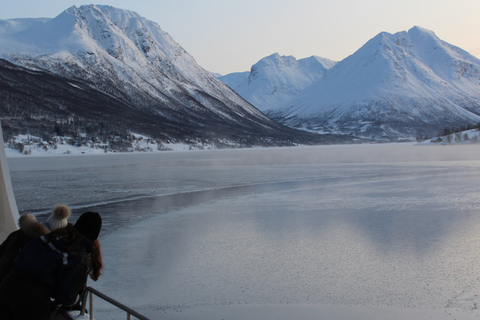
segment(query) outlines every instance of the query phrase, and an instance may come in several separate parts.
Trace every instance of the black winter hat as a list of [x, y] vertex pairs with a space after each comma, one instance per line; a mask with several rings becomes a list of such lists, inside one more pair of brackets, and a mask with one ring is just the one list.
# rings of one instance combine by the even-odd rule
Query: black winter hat
[[102, 225], [102, 219], [97, 212], [84, 212], [79, 218], [75, 224], [75, 228], [80, 232], [87, 238], [92, 241], [97, 239]]

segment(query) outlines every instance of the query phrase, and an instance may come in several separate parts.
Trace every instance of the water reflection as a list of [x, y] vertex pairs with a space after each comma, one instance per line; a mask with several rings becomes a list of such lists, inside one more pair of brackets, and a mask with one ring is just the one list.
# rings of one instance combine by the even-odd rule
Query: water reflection
[[[475, 168], [468, 176], [463, 173], [464, 169], [426, 168], [386, 166], [364, 167], [358, 168], [341, 168], [332, 171], [333, 167], [327, 167], [328, 174], [322, 171], [319, 177], [313, 177], [294, 180], [217, 188], [158, 196], [142, 197], [133, 200], [109, 202], [105, 204], [78, 208], [73, 210], [71, 221], [75, 221], [83, 211], [100, 211], [104, 217], [103, 235], [127, 227], [139, 221], [170, 212], [226, 199], [233, 203], [235, 198], [254, 195], [262, 195], [263, 203], [245, 201], [242, 206], [249, 209], [257, 222], [267, 218], [255, 227], [264, 234], [273, 233], [283, 235], [300, 230], [310, 235], [329, 229], [329, 225], [342, 224], [354, 226], [378, 249], [386, 253], [401, 250], [420, 255], [425, 254], [437, 246], [441, 239], [460, 226], [468, 228], [469, 222], [480, 206], [477, 197], [480, 187], [477, 181], [479, 172]], [[282, 204], [274, 214], [268, 214], [278, 203]], [[227, 207], [223, 210], [227, 213], [232, 211]], [[46, 217], [46, 213], [40, 215], [40, 220]], [[308, 220], [301, 215], [307, 214]], [[243, 219], [249, 219], [245, 213]]]
[[[404, 197], [414, 200], [411, 206], [388, 195], [398, 181], [380, 182], [385, 192], [379, 192], [377, 182], [364, 182], [347, 186], [307, 185], [261, 193], [257, 192], [210, 200], [194, 206], [179, 208], [177, 212], [155, 217], [133, 225], [127, 230], [112, 233], [103, 240], [109, 249], [107, 260], [116, 268], [100, 285], [107, 291], [126, 289], [142, 292], [138, 297], [124, 297], [137, 304], [152, 304], [158, 307], [195, 304], [199, 301], [224, 304], [233, 303], [303, 303], [307, 302], [332, 304], [418, 306], [444, 307], [448, 303], [463, 308], [469, 308], [475, 296], [474, 283], [478, 284], [478, 257], [476, 251], [480, 222], [474, 212], [457, 210], [468, 205], [478, 208], [478, 200], [471, 198], [466, 190], [460, 190], [452, 196], [467, 195], [446, 207], [444, 202], [431, 206], [437, 199], [433, 197], [415, 210], [410, 210], [424, 200], [428, 194], [402, 193]], [[408, 185], [424, 190], [429, 181], [421, 180]], [[452, 298], [460, 288], [464, 292], [461, 299]], [[127, 279], [124, 285], [112, 280], [116, 278]], [[345, 199], [348, 194], [351, 200], [340, 203], [337, 199]], [[432, 193], [440, 193], [434, 187]]]

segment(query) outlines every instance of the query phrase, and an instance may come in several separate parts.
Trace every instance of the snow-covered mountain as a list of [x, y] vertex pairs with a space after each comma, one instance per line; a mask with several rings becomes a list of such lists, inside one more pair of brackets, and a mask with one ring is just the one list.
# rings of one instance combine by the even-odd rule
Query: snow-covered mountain
[[[467, 124], [477, 124], [480, 120], [480, 60], [461, 49], [442, 41], [431, 31], [415, 26], [407, 32], [399, 32], [395, 34], [381, 33], [369, 41], [356, 52], [326, 71], [325, 75], [301, 92], [286, 101], [279, 108], [277, 103], [261, 107], [270, 117], [291, 127], [320, 132], [335, 132], [350, 133], [357, 136], [391, 139], [429, 134], [434, 135], [446, 127], [457, 127]], [[268, 101], [269, 96], [265, 94], [264, 99]], [[272, 82], [277, 81], [274, 76]]]
[[263, 111], [276, 108], [284, 104], [284, 102], [293, 98], [314, 82], [319, 79], [325, 74], [326, 70], [334, 66], [336, 62], [316, 56], [311, 57], [298, 60], [291, 56], [281, 56], [276, 53], [262, 59], [253, 66], [249, 72], [232, 73], [218, 78], [224, 82], [231, 88], [241, 95], [245, 99], [259, 109]]
[[[72, 84], [77, 80], [76, 88], [89, 87], [104, 98], [109, 95], [116, 103], [110, 104], [124, 109], [101, 111], [102, 105], [96, 106], [98, 115], [104, 118], [113, 113], [117, 117], [128, 110], [129, 118], [124, 121], [136, 122], [130, 110], [136, 110], [151, 120], [150, 130], [191, 138], [201, 136], [224, 136], [246, 139], [253, 136], [277, 140], [291, 140], [297, 133], [271, 120], [195, 62], [194, 58], [190, 55], [154, 22], [148, 20], [133, 12], [108, 6], [89, 5], [78, 7], [74, 6], [52, 19], [20, 19], [0, 21], [0, 58], [28, 71], [44, 72], [43, 76], [59, 77]], [[68, 109], [76, 103], [62, 105], [58, 98], [55, 103], [62, 109], [62, 118], [55, 121], [67, 123], [71, 117], [78, 116], [79, 110]], [[49, 120], [54, 117], [55, 110], [50, 110]], [[2, 91], [11, 100], [13, 93]], [[23, 95], [28, 95], [28, 88], [22, 88], [26, 90]], [[16, 104], [14, 99], [7, 104]], [[17, 67], [14, 72], [22, 72]], [[3, 114], [8, 118], [12, 114]], [[2, 113], [8, 113], [8, 108]]]

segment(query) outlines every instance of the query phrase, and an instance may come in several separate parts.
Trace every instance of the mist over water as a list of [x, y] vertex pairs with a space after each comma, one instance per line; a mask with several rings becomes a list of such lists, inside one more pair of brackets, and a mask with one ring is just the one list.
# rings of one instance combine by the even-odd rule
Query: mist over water
[[[390, 144], [388, 145], [366, 145], [230, 150], [179, 153], [113, 154], [89, 156], [27, 157], [9, 159], [9, 166], [12, 173], [12, 180], [19, 210], [40, 212], [50, 210], [56, 203], [64, 201], [73, 206], [84, 206], [89, 204], [128, 200], [143, 197], [163, 195], [235, 186], [240, 186], [289, 181], [299, 181], [313, 179], [333, 179], [343, 177], [355, 179], [364, 175], [375, 175], [382, 174], [383, 167], [387, 166], [388, 175], [392, 175], [391, 168], [401, 174], [417, 174], [403, 167], [407, 164], [417, 163], [424, 166], [432, 166], [431, 170], [441, 170], [445, 167], [460, 165], [462, 161], [475, 161], [479, 159], [480, 148], [474, 146], [434, 146], [422, 147], [405, 144]], [[366, 164], [375, 165], [376, 171], [362, 169]], [[341, 173], [334, 169], [341, 167]], [[437, 164], [443, 165], [437, 169]]]
[[[106, 267], [104, 277], [91, 285], [153, 318], [172, 319], [187, 319], [192, 311], [200, 320], [216, 316], [226, 320], [234, 308], [263, 306], [302, 307], [303, 318], [307, 320], [306, 306], [343, 306], [367, 308], [379, 317], [381, 308], [398, 308], [402, 310], [441, 310], [447, 319], [450, 311], [460, 310], [464, 317], [478, 318], [477, 310], [480, 267], [478, 249], [480, 245], [480, 146], [414, 146], [406, 144], [390, 144], [239, 150], [154, 154], [141, 154], [15, 159], [9, 161], [17, 204], [20, 210], [38, 209], [39, 215], [59, 202], [76, 205], [75, 216], [86, 210], [98, 210], [104, 218], [105, 226], [101, 236]], [[213, 312], [200, 316], [203, 307], [213, 307]], [[244, 310], [245, 319], [261, 318]], [[107, 317], [108, 306], [101, 306], [100, 314]]]

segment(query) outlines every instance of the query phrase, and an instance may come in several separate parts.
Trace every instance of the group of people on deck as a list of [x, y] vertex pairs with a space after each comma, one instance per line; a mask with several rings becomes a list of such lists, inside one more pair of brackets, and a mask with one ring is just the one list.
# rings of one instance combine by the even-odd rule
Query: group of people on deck
[[0, 319], [11, 320], [29, 320], [68, 319], [69, 315], [66, 310], [79, 309], [82, 293], [85, 288], [88, 276], [96, 282], [103, 268], [100, 246], [98, 239], [103, 220], [97, 212], [84, 212], [73, 225], [67, 221], [71, 213], [69, 208], [64, 205], [58, 205], [44, 223], [40, 223], [34, 214], [29, 213], [23, 214], [19, 219], [19, 230], [12, 232], [0, 246]]

